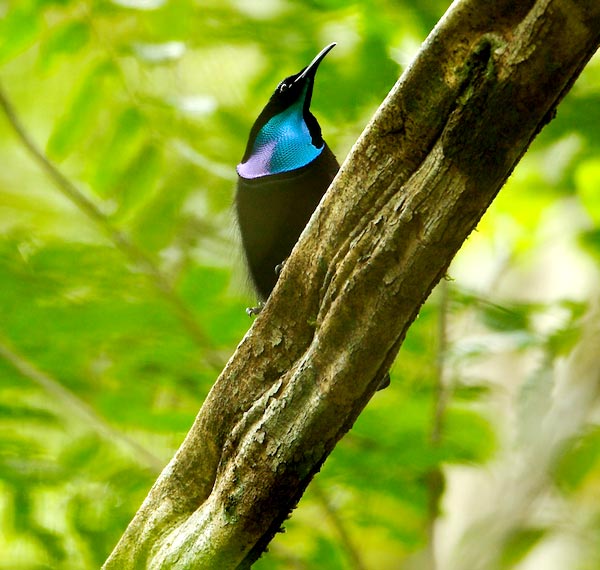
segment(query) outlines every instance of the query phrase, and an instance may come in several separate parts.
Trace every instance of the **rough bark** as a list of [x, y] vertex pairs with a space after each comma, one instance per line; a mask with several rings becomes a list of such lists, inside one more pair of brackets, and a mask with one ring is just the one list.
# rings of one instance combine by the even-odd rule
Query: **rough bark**
[[285, 266], [274, 293], [218, 379], [178, 452], [162, 473], [104, 567], [108, 569], [151, 568], [186, 568], [219, 569], [248, 568], [269, 542], [339, 439], [348, 431], [377, 388], [378, 377], [390, 365], [420, 307], [540, 129], [552, 118], [555, 108], [600, 43], [600, 3], [596, 0], [466, 0], [454, 2], [377, 112], [349, 156]]

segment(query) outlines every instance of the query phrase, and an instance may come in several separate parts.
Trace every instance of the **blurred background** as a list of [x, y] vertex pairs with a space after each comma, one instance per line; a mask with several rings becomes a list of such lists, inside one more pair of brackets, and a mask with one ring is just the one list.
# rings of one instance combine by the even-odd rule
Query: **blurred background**
[[[319, 70], [312, 106], [329, 144], [341, 160], [448, 5], [449, 1], [229, 0], [0, 0], [0, 85], [6, 99], [0, 117], [0, 569], [94, 569], [104, 561], [162, 468], [178, 447], [219, 372], [252, 322], [243, 310], [256, 302], [246, 282], [232, 217], [235, 166], [243, 153], [250, 127], [280, 79], [303, 68], [326, 43], [339, 42]], [[328, 461], [256, 569], [351, 569], [594, 569], [600, 566], [600, 446], [598, 396], [600, 392], [600, 322], [598, 313], [600, 236], [600, 58], [594, 58], [560, 107], [557, 118], [538, 137], [415, 321], [393, 368], [391, 387], [376, 395]]]

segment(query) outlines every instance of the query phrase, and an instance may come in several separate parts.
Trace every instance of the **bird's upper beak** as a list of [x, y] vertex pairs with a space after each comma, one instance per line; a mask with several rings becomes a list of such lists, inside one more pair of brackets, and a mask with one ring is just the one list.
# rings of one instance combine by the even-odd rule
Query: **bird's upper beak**
[[314, 77], [316, 73], [318, 67], [321, 62], [331, 49], [336, 46], [336, 42], [333, 42], [321, 50], [319, 53], [312, 61], [299, 75], [294, 81], [295, 83], [304, 79], [308, 77]]

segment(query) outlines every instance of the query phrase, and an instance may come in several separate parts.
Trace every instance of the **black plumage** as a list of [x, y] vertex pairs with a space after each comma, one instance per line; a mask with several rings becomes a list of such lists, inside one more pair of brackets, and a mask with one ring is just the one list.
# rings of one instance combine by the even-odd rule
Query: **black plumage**
[[252, 283], [263, 302], [269, 296], [277, 280], [277, 267], [285, 261], [339, 168], [337, 160], [322, 138], [319, 124], [310, 111], [310, 105], [315, 75], [319, 64], [335, 44], [331, 44], [318, 54], [311, 64], [295, 75], [285, 78], [278, 86], [252, 127], [244, 156], [238, 168], [238, 183], [235, 202], [242, 243]]
[[276, 269], [289, 255], [303, 230], [338, 170], [339, 166], [335, 157], [327, 146], [324, 150], [312, 163], [291, 172], [273, 175], [257, 179], [239, 179], [236, 200], [237, 212], [244, 250], [250, 275], [255, 288], [261, 300], [266, 300], [274, 287], [278, 277]]
[[[290, 254], [299, 237], [339, 169], [338, 161], [323, 139], [319, 124], [310, 111], [310, 106], [316, 71], [320, 63], [335, 44], [331, 44], [320, 52], [306, 68], [280, 82], [272, 96], [252, 127], [244, 155], [237, 168], [238, 178], [235, 206], [245, 255], [251, 280], [260, 299], [266, 301], [278, 279], [278, 268]], [[381, 380], [379, 389], [386, 387], [390, 381], [388, 373]]]

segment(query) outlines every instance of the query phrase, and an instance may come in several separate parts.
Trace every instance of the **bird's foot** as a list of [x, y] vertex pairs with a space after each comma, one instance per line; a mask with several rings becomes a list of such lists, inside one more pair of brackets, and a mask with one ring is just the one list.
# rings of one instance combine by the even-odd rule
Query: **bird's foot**
[[262, 310], [264, 306], [264, 302], [260, 302], [258, 306], [254, 307], [247, 307], [245, 311], [248, 316], [251, 317], [259, 315]]
[[391, 381], [390, 375], [388, 371], [380, 381], [380, 383], [377, 389], [377, 391], [382, 390], [386, 388], [390, 385]]
[[280, 264], [279, 264], [275, 266], [275, 273], [278, 278], [279, 276], [282, 271], [284, 266], [287, 259], [286, 257]]

